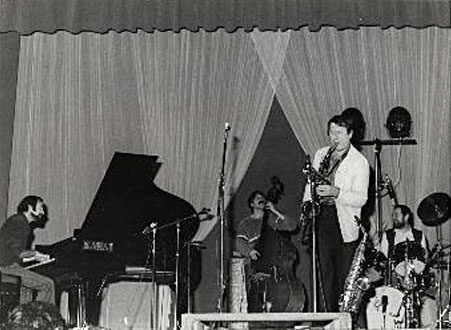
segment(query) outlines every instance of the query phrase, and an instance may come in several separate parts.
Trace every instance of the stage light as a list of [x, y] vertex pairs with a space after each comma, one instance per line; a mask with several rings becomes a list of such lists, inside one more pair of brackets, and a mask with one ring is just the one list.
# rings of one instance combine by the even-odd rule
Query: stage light
[[385, 126], [391, 138], [405, 138], [410, 136], [410, 132], [412, 121], [410, 113], [404, 108], [400, 106], [397, 106], [390, 110]]

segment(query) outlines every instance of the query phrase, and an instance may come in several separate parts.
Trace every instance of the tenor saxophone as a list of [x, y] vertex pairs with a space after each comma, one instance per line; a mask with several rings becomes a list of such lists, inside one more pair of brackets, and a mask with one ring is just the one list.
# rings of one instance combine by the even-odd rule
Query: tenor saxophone
[[[329, 168], [332, 155], [337, 148], [337, 144], [332, 144], [323, 158], [319, 166], [319, 168], [317, 171], [307, 160], [304, 170], [303, 170], [305, 174], [309, 175], [316, 186], [323, 184], [331, 185], [331, 182], [327, 179], [326, 175]], [[313, 210], [311, 209], [315, 208], [315, 214], [319, 214], [320, 210], [321, 200], [316, 196], [311, 196], [311, 200], [305, 201], [301, 206], [301, 214], [307, 219], [312, 219]], [[312, 193], [315, 194], [315, 192]]]
[[361, 225], [359, 226], [363, 233], [363, 237], [357, 248], [352, 261], [349, 273], [345, 281], [344, 291], [340, 298], [339, 307], [340, 312], [347, 312], [354, 315], [358, 313], [364, 293], [370, 288], [371, 284], [369, 278], [363, 275], [365, 258], [364, 257], [368, 235]]

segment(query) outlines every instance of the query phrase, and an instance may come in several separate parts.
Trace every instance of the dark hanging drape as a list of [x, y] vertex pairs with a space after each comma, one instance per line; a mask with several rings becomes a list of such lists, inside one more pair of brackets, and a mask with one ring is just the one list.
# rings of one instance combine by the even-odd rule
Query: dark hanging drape
[[10, 172], [11, 156], [13, 132], [14, 118], [16, 97], [17, 75], [17, 70], [19, 62], [20, 40], [19, 34], [13, 32], [5, 34], [0, 34], [0, 217], [0, 221], [6, 218], [6, 213], [8, 201], [8, 195]]
[[446, 0], [0, 0], [0, 32], [16, 31], [22, 34], [30, 34], [37, 31], [48, 33], [64, 30], [76, 33], [87, 31], [102, 33], [112, 30], [117, 32], [143, 30], [147, 32], [186, 29], [193, 31], [200, 29], [211, 31], [224, 27], [229, 33], [241, 27], [246, 31], [256, 28], [260, 30], [295, 29], [307, 26], [314, 32], [324, 26], [334, 26], [338, 29], [355, 28], [362, 26], [379, 26], [384, 29], [393, 26], [399, 28], [408, 26], [422, 28], [428, 26], [450, 27], [450, 2]]

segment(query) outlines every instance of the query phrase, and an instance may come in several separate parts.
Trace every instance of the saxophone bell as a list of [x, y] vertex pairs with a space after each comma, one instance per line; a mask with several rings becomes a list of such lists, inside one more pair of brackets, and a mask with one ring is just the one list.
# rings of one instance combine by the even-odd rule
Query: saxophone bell
[[301, 214], [307, 219], [311, 220], [313, 216], [314, 211], [316, 213], [314, 214], [319, 214], [320, 210], [320, 203], [318, 202], [314, 202], [310, 200], [303, 202], [301, 206]]

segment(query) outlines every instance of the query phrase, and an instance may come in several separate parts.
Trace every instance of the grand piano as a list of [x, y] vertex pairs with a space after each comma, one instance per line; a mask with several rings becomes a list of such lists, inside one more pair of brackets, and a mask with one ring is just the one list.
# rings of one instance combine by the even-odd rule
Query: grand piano
[[[32, 268], [37, 272], [53, 278], [57, 286], [57, 292], [64, 290], [70, 291], [74, 286], [83, 288], [83, 296], [72, 294], [70, 300], [71, 306], [79, 305], [81, 301], [72, 302], [84, 298], [86, 306], [86, 324], [98, 325], [98, 321], [102, 287], [110, 282], [125, 280], [154, 280], [158, 283], [168, 284], [175, 289], [175, 270], [179, 270], [179, 284], [177, 308], [179, 314], [185, 312], [190, 291], [195, 289], [200, 280], [200, 249], [189, 243], [199, 227], [199, 218], [194, 208], [186, 201], [157, 187], [153, 181], [161, 165], [157, 156], [115, 152], [81, 228], [74, 231], [73, 236], [50, 245], [36, 245], [36, 250], [50, 255], [54, 261], [50, 263]], [[176, 251], [180, 252], [178, 267], [176, 268]], [[177, 226], [179, 235], [179, 249], [177, 245]], [[154, 241], [155, 254], [151, 253]]]

